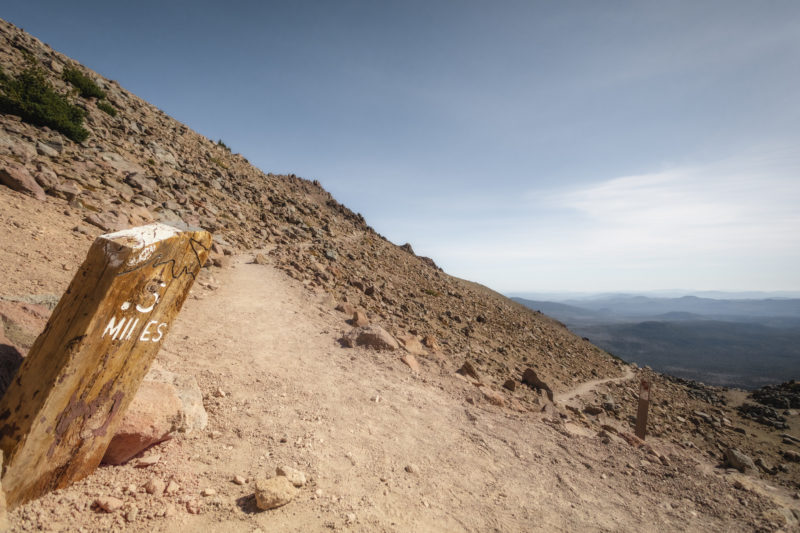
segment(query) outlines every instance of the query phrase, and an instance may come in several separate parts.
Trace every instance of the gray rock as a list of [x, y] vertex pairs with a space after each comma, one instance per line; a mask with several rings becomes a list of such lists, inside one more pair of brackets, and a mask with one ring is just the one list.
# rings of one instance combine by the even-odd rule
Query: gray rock
[[120, 155], [114, 152], [103, 152], [99, 154], [101, 159], [109, 164], [116, 170], [123, 173], [131, 173], [144, 174], [145, 170], [139, 165], [127, 160]]
[[59, 155], [59, 151], [54, 148], [48, 144], [41, 142], [37, 142], [36, 149], [38, 154], [50, 157], [56, 157]]
[[146, 192], [154, 192], [157, 188], [156, 181], [139, 173], [131, 173], [125, 178], [125, 182], [133, 188]]
[[726, 463], [732, 467], [742, 472], [749, 470], [755, 470], [756, 466], [751, 458], [742, 452], [735, 448], [727, 448], [725, 451], [725, 455]]
[[305, 474], [301, 471], [289, 466], [283, 465], [276, 468], [276, 475], [285, 477], [296, 487], [300, 487], [304, 486], [306, 482], [306, 478]]

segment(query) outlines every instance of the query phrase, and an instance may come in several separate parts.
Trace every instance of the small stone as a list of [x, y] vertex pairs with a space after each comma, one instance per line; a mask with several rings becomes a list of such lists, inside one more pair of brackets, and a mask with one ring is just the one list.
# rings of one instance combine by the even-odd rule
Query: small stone
[[409, 463], [409, 464], [405, 466], [404, 470], [408, 473], [414, 474], [419, 473], [419, 468], [416, 464], [412, 463]]
[[145, 485], [145, 489], [147, 493], [152, 495], [159, 496], [163, 494], [165, 490], [166, 486], [163, 480], [154, 477], [149, 480]]
[[152, 466], [158, 463], [161, 458], [161, 454], [154, 454], [149, 456], [141, 458], [136, 462], [135, 467], [140, 468], [144, 468]]
[[113, 513], [120, 509], [123, 505], [123, 501], [117, 498], [108, 496], [103, 496], [105, 497], [100, 497], [94, 500], [94, 504], [99, 508], [104, 511], [108, 513]]
[[353, 314], [351, 321], [351, 324], [355, 327], [363, 327], [369, 325], [369, 321], [366, 315], [363, 311], [357, 310]]
[[286, 465], [283, 465], [276, 468], [276, 474], [279, 476], [283, 476], [289, 480], [295, 487], [302, 487], [306, 482], [306, 478], [305, 474], [301, 471]]
[[788, 460], [794, 462], [800, 462], [800, 453], [796, 452], [792, 450], [787, 450], [782, 452], [783, 456]]
[[505, 405], [505, 400], [502, 394], [487, 387], [484, 387], [480, 389], [485, 399], [490, 403], [497, 406], [501, 407]]
[[760, 457], [755, 460], [755, 465], [759, 467], [763, 472], [771, 474], [775, 472], [775, 468], [774, 468], [762, 458]]
[[356, 311], [354, 307], [351, 304], [344, 302], [336, 306], [336, 310], [352, 317]]
[[293, 485], [285, 476], [279, 476], [268, 479], [264, 478], [258, 479], [255, 483], [255, 495], [257, 507], [262, 510], [269, 510], [288, 504], [296, 495], [298, 490]]
[[348, 513], [346, 516], [346, 522], [347, 524], [351, 524], [355, 523], [356, 519], [356, 515], [353, 513]]
[[586, 413], [590, 415], [598, 415], [603, 412], [602, 408], [596, 405], [590, 404], [589, 404], [584, 407], [583, 411]]
[[191, 514], [195, 514], [196, 515], [201, 513], [202, 508], [200, 503], [195, 500], [190, 500], [185, 503], [187, 511]]
[[420, 373], [420, 367], [418, 362], [416, 358], [410, 353], [406, 353], [399, 359], [404, 363], [415, 373]]
[[246, 478], [243, 477], [239, 475], [235, 475], [232, 482], [238, 485], [244, 485], [246, 482]]
[[440, 347], [436, 339], [433, 336], [427, 335], [421, 340], [423, 345], [434, 353], [438, 353], [440, 351]]
[[165, 490], [164, 489], [165, 494], [172, 495], [177, 493], [180, 489], [180, 485], [173, 479], [171, 479], [168, 483]]
[[132, 506], [126, 511], [125, 516], [125, 520], [130, 523], [130, 522], [134, 522], [138, 517], [138, 509], [136, 506]]
[[227, 393], [222, 389], [218, 387], [215, 391], [214, 394], [215, 397], [221, 398], [225, 398], [227, 395]]
[[265, 254], [259, 253], [255, 255], [253, 262], [255, 264], [262, 265], [266, 265], [268, 262], [266, 256], [263, 255]]
[[524, 372], [522, 378], [522, 382], [528, 385], [535, 390], [545, 391], [550, 401], [554, 402], [554, 395], [551, 388], [546, 383], [540, 379], [535, 370], [529, 367]]
[[217, 494], [216, 490], [212, 488], [206, 488], [201, 491], [201, 495], [205, 497], [213, 496]]
[[726, 463], [735, 468], [741, 472], [745, 472], [747, 470], [755, 470], [756, 466], [751, 458], [737, 449], [735, 448], [727, 448], [725, 451], [725, 455]]
[[480, 382], [480, 377], [477, 371], [474, 367], [469, 361], [465, 361], [461, 367], [456, 371], [457, 373], [471, 378], [475, 380]]
[[504, 382], [503, 387], [510, 391], [514, 392], [515, 391], [517, 386], [517, 382], [512, 379], [508, 379]]

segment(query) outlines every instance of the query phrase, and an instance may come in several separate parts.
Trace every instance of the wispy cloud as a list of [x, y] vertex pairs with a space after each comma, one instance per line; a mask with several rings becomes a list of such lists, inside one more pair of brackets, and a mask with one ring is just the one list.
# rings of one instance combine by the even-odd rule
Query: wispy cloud
[[[441, 224], [427, 227], [414, 245], [465, 278], [483, 280], [501, 290], [546, 289], [601, 290], [682, 287], [698, 289], [772, 289], [800, 287], [800, 182], [800, 158], [780, 149], [704, 165], [675, 167], [639, 175], [616, 177], [581, 186], [568, 186], [559, 190], [533, 190], [514, 196], [489, 196], [481, 202], [472, 196], [440, 207]], [[504, 214], [487, 221], [481, 211], [501, 211], [505, 202]]]
[[583, 235], [584, 242], [610, 252], [644, 251], [657, 256], [689, 253], [700, 254], [748, 251], [754, 253], [781, 252], [790, 247], [798, 249], [800, 240], [800, 161], [772, 160], [738, 158], [734, 160], [702, 166], [677, 168], [648, 174], [616, 178], [557, 195], [553, 200], [577, 212], [584, 225], [576, 229]]

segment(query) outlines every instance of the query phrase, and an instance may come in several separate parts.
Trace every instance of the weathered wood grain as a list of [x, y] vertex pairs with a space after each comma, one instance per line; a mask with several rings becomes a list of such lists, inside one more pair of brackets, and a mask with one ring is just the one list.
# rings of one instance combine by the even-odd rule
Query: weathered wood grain
[[179, 311], [194, 280], [206, 259], [212, 236], [204, 231], [181, 231], [160, 223], [100, 236], [92, 245], [85, 261], [78, 271], [0, 402], [0, 446], [5, 456], [5, 468], [2, 479], [9, 509], [87, 476], [98, 466], [113, 434], [155, 356], [172, 321]]

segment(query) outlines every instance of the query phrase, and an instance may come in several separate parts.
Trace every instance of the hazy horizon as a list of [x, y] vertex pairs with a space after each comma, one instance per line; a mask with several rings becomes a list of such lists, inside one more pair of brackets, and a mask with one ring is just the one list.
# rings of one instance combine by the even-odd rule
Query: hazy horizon
[[602, 291], [581, 291], [559, 290], [537, 291], [509, 291], [502, 293], [510, 298], [515, 297], [536, 300], [549, 300], [553, 301], [589, 299], [612, 296], [644, 296], [654, 298], [680, 298], [686, 296], [695, 296], [700, 298], [719, 299], [795, 299], [800, 298], [800, 291], [737, 291], [669, 289], [646, 291], [620, 290]]
[[742, 1], [596, 3], [408, 1], [400, 2], [138, 2], [134, 4], [8, 0], [0, 16], [140, 96], [207, 137], [224, 142], [266, 172], [294, 173], [321, 184], [393, 243], [411, 243], [418, 255], [430, 256], [448, 272], [504, 292], [536, 292], [560, 286], [576, 292], [648, 291], [672, 287], [697, 287], [696, 291], [800, 291], [800, 70], [800, 2], [778, 1], [765, 4]]

